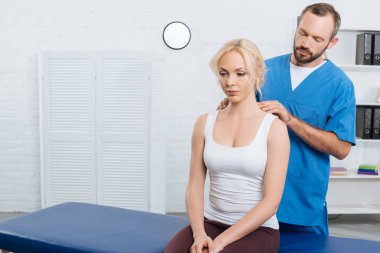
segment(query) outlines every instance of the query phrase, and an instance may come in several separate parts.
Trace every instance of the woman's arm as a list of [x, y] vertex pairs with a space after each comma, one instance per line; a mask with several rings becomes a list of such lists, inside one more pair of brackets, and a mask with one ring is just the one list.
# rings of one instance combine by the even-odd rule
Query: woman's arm
[[268, 144], [267, 162], [264, 176], [263, 197], [261, 201], [235, 224], [221, 234], [213, 241], [214, 245], [215, 253], [220, 251], [229, 244], [245, 236], [255, 230], [276, 213], [281, 200], [286, 177], [290, 148], [289, 139], [286, 126], [283, 122], [278, 119], [275, 119], [272, 124], [268, 136], [267, 144]]
[[192, 137], [191, 151], [190, 172], [186, 192], [186, 206], [188, 215], [193, 233], [194, 243], [192, 246], [191, 252], [202, 253], [202, 248], [207, 247], [211, 250], [212, 248], [212, 240], [206, 233], [204, 227], [204, 188], [207, 169], [203, 161], [203, 154], [205, 142], [204, 134], [205, 124], [207, 117], [207, 115], [200, 116], [195, 124]]

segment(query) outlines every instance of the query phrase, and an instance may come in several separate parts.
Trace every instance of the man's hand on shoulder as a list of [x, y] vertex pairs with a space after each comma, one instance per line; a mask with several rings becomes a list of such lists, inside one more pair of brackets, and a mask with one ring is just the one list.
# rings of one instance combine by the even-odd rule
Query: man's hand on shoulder
[[279, 102], [275, 100], [267, 100], [269, 101], [258, 102], [259, 108], [264, 111], [267, 112], [271, 113], [279, 117], [279, 119], [285, 123], [287, 125], [289, 125], [293, 117], [291, 113], [289, 113], [287, 109]]
[[216, 110], [222, 110], [226, 108], [228, 106], [229, 102], [228, 98], [224, 98], [220, 103]]

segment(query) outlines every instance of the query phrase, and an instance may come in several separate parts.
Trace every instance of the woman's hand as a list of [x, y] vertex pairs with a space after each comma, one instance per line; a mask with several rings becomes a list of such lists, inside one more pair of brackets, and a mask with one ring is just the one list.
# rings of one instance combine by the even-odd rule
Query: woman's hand
[[216, 237], [218, 238], [215, 238], [213, 242], [214, 250], [213, 252], [209, 252], [212, 253], [218, 253], [222, 251], [226, 245], [224, 244], [226, 243], [223, 243], [220, 237]]
[[190, 249], [190, 253], [203, 253], [205, 252], [212, 253], [214, 252], [214, 248], [212, 239], [208, 236], [206, 234], [202, 234], [204, 235], [195, 236], [193, 245], [192, 245]]

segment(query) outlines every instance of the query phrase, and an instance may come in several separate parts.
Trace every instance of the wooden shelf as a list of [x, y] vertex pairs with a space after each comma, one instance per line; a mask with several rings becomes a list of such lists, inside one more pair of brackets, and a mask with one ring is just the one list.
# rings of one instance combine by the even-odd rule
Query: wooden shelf
[[347, 205], [342, 205], [336, 204], [338, 205], [328, 205], [328, 214], [380, 214], [380, 204], [376, 204], [370, 205], [371, 204], [365, 205], [351, 205], [353, 204]]

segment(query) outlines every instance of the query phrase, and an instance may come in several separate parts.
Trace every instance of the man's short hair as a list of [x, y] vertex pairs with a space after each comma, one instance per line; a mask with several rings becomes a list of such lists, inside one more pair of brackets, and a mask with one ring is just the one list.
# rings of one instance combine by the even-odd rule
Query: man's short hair
[[331, 38], [335, 37], [339, 29], [341, 24], [341, 20], [340, 15], [335, 9], [332, 5], [325, 3], [318, 3], [307, 6], [304, 10], [303, 10], [300, 16], [298, 16], [298, 23], [300, 22], [306, 12], [311, 12], [311, 13], [320, 17], [323, 17], [330, 14], [333, 18], [334, 22], [334, 29]]

